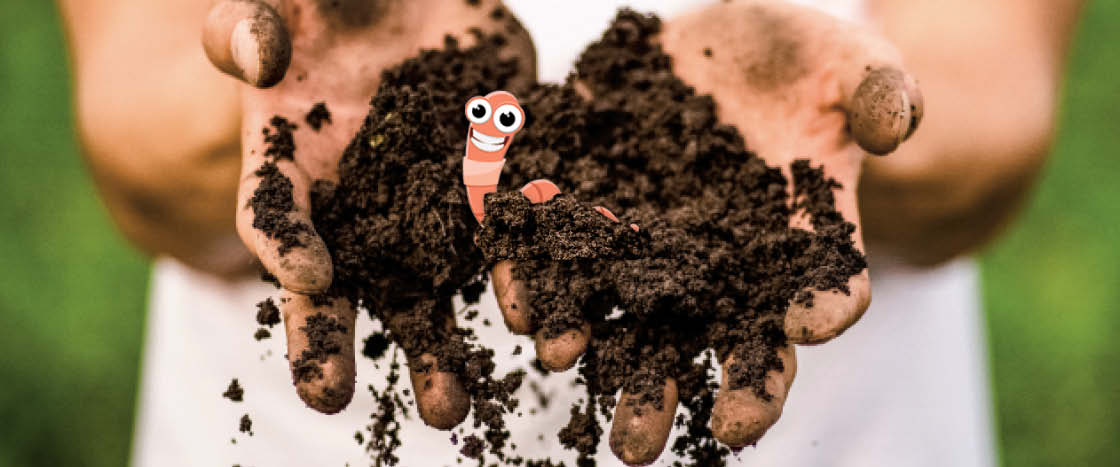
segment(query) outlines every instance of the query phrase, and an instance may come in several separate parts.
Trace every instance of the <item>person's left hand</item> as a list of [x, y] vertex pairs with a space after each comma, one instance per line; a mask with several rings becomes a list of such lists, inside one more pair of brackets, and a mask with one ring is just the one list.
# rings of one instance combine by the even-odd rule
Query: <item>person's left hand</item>
[[[923, 112], [922, 98], [913, 78], [906, 73], [896, 50], [875, 34], [816, 11], [779, 2], [754, 0], [722, 3], [666, 21], [658, 41], [673, 59], [675, 73], [700, 93], [714, 96], [720, 119], [737, 127], [751, 149], [773, 166], [789, 170], [792, 160], [805, 158], [843, 186], [835, 191], [837, 211], [856, 226], [853, 242], [863, 252], [856, 196], [861, 164], [868, 154], [885, 155], [895, 150], [917, 127]], [[750, 388], [728, 389], [726, 373], [731, 358], [723, 362], [724, 384], [713, 409], [712, 428], [715, 437], [732, 448], [754, 444], [779, 417], [796, 369], [794, 349], [791, 345], [779, 350], [785, 370], [767, 373], [766, 390], [775, 397], [764, 401]], [[818, 344], [835, 337], [857, 321], [870, 304], [870, 282], [867, 270], [849, 280], [850, 293], [813, 291], [813, 307], [792, 304], [786, 315], [785, 332], [791, 344]], [[655, 461], [665, 446], [676, 410], [677, 384], [671, 377], [665, 383], [663, 410], [645, 404], [627, 404], [628, 394], [618, 403], [610, 435], [611, 450], [625, 463], [638, 466]], [[493, 273], [496, 294], [508, 326], [516, 333], [532, 333], [524, 285], [512, 279], [510, 262], [500, 263]], [[591, 328], [585, 324], [550, 340], [537, 333], [536, 346], [542, 365], [559, 372], [572, 367], [587, 347]], [[812, 229], [811, 219], [798, 215], [795, 227]]]

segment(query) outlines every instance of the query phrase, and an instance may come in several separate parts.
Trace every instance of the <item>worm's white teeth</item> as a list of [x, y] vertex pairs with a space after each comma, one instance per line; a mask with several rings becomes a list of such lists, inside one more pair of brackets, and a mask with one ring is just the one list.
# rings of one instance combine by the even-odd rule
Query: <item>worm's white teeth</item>
[[502, 144], [505, 140], [505, 136], [492, 136], [472, 129], [471, 134], [472, 138], [474, 138], [485, 144]]
[[470, 142], [479, 149], [486, 152], [496, 152], [500, 150], [504, 147], [506, 139], [505, 137], [498, 137], [487, 135], [472, 129], [471, 133]]

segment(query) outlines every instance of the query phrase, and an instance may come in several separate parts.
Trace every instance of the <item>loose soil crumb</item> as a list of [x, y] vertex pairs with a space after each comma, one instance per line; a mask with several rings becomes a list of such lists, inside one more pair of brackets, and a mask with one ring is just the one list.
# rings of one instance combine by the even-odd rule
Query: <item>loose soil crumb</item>
[[254, 335], [254, 340], [260, 341], [271, 337], [271, 333], [268, 329], [264, 328], [258, 328]]
[[267, 298], [267, 299], [257, 304], [258, 311], [256, 317], [257, 323], [262, 326], [266, 326], [270, 328], [281, 322], [280, 313], [279, 309], [271, 298]]
[[252, 421], [248, 414], [244, 414], [239, 421], [239, 431], [243, 433], [249, 433], [252, 437]]
[[243, 402], [244, 391], [242, 387], [241, 387], [237, 378], [233, 378], [227, 389], [222, 395], [226, 398], [234, 402]]
[[474, 435], [469, 435], [464, 440], [463, 446], [460, 451], [461, 454], [469, 458], [477, 459], [481, 459], [485, 449], [485, 442], [481, 439]]
[[[369, 114], [339, 162], [339, 183], [316, 182], [312, 197], [315, 226], [332, 253], [335, 280], [326, 295], [361, 303], [388, 331], [368, 338], [363, 354], [381, 357], [392, 340], [412, 363], [423, 351], [436, 355], [440, 371], [455, 372], [471, 396], [474, 433], [463, 439], [462, 455], [483, 461], [490, 455], [506, 465], [553, 466], [511, 454], [503, 416], [516, 412], [519, 402], [512, 396], [526, 374], [494, 375], [493, 351], [478, 344], [472, 331], [453, 326], [451, 297], [460, 293], [468, 304], [477, 303], [492, 264], [514, 259], [513, 277], [526, 283], [533, 319], [551, 336], [588, 321], [593, 337], [578, 369], [588, 397], [571, 409], [571, 421], [559, 433], [560, 442], [580, 454], [578, 465], [590, 465], [620, 389], [655, 407], [663, 406], [660, 380], [676, 377], [684, 413], [676, 422], [686, 430], [669, 447], [695, 465], [722, 465], [729, 451], [714, 440], [708, 425], [715, 392], [716, 362], [735, 356], [729, 383], [767, 398], [765, 373], [783, 368], [775, 350], [787, 342], [781, 322], [790, 303], [811, 304], [812, 290], [846, 290], [847, 280], [867, 266], [850, 238], [854, 228], [835, 209], [832, 192], [839, 185], [805, 160], [791, 165], [792, 182], [748, 149], [736, 128], [718, 122], [712, 97], [698, 95], [672, 73], [672, 61], [651, 39], [661, 29], [658, 18], [623, 10], [599, 41], [586, 48], [567, 84], [520, 85], [517, 62], [498, 55], [506, 41], [499, 35], [483, 37], [479, 45], [465, 50], [449, 37], [443, 50], [426, 52], [384, 72]], [[500, 192], [487, 197], [485, 225], [475, 223], [461, 187], [461, 163], [467, 123], [462, 116], [463, 101], [502, 88], [518, 94], [527, 121], [510, 150]], [[376, 465], [394, 465], [400, 419], [407, 411], [395, 387], [399, 376], [394, 351], [390, 386], [382, 391], [370, 388], [379, 404], [367, 446]], [[515, 189], [536, 178], [549, 178], [565, 192], [550, 202], [532, 205]], [[313, 373], [335, 347], [326, 337], [296, 360], [297, 377]], [[308, 335], [332, 333], [336, 324], [323, 317], [307, 326]], [[813, 231], [790, 228], [790, 218], [801, 211], [811, 216]], [[623, 221], [612, 223], [591, 208], [606, 205]], [[584, 102], [574, 84], [577, 79], [597, 98]]]
[[362, 351], [363, 355], [375, 361], [380, 359], [388, 349], [391, 343], [387, 336], [383, 334], [374, 334], [365, 339], [364, 345]]
[[305, 117], [305, 122], [316, 132], [320, 131], [324, 123], [328, 124], [332, 123], [331, 119], [331, 115], [324, 101], [319, 103], [315, 104]]

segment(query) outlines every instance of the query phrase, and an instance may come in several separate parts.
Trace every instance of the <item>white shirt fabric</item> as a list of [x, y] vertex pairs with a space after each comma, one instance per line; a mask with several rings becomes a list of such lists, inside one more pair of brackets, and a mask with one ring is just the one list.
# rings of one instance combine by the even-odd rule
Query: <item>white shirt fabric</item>
[[[781, 419], [759, 443], [728, 460], [731, 465], [772, 466], [989, 466], [996, 465], [984, 337], [976, 264], [967, 258], [934, 269], [916, 270], [889, 262], [872, 261], [873, 304], [861, 321], [842, 336], [822, 346], [798, 348], [798, 372]], [[364, 430], [376, 405], [366, 386], [385, 387], [386, 364], [378, 368], [359, 355], [357, 392], [352, 404], [340, 414], [325, 416], [303, 406], [290, 382], [282, 325], [273, 328], [273, 338], [254, 342], [255, 304], [277, 291], [255, 279], [234, 283], [215, 279], [166, 258], [154, 265], [132, 462], [133, 466], [363, 466], [370, 460], [353, 435]], [[646, 0], [581, 2], [578, 6], [526, 0], [507, 0], [507, 4], [535, 37], [542, 79], [560, 81], [585, 45], [598, 37], [621, 4], [669, 17], [696, 2]], [[536, 416], [509, 417], [515, 445], [528, 457], [573, 461], [573, 455], [559, 447], [554, 434], [567, 423], [569, 408], [584, 392], [573, 385], [574, 370], [537, 381], [552, 399], [547, 410], [539, 408], [527, 383], [520, 392], [524, 411], [537, 408]], [[506, 332], [491, 292], [487, 292], [478, 307], [482, 315], [472, 323], [483, 341], [495, 349], [499, 373], [530, 365], [532, 340]], [[451, 444], [449, 432], [431, 430], [416, 418], [402, 428], [401, 466], [454, 466], [460, 444]], [[850, 18], [859, 12], [858, 1], [817, 1], [829, 12]], [[220, 396], [233, 377], [245, 388], [244, 402], [234, 403]], [[623, 465], [610, 454], [604, 433], [597, 460], [601, 466]], [[378, 327], [364, 313], [357, 324], [358, 337], [366, 336]], [[247, 413], [253, 421], [252, 436], [238, 432], [238, 420]], [[670, 465], [675, 458], [667, 450], [654, 465]], [[519, 356], [510, 355], [518, 344], [526, 350]], [[484, 317], [495, 325], [479, 326]]]

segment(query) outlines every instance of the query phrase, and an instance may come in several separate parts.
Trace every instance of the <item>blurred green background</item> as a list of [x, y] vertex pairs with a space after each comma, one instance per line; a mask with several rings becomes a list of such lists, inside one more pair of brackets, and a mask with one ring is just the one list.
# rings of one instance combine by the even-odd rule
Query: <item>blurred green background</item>
[[[0, 23], [0, 325], [0, 466], [121, 466], [127, 463], [142, 336], [148, 267], [143, 257], [126, 245], [111, 226], [76, 152], [64, 44], [52, 1], [6, 2]], [[988, 318], [1002, 463], [1009, 466], [1114, 465], [1120, 455], [1120, 347], [1113, 334], [1120, 330], [1120, 182], [1120, 118], [1114, 112], [1120, 108], [1120, 57], [1113, 45], [1120, 43], [1120, 2], [1100, 0], [1089, 4], [1072, 56], [1055, 155], [1028, 209], [1000, 242], [983, 256], [984, 297]]]

